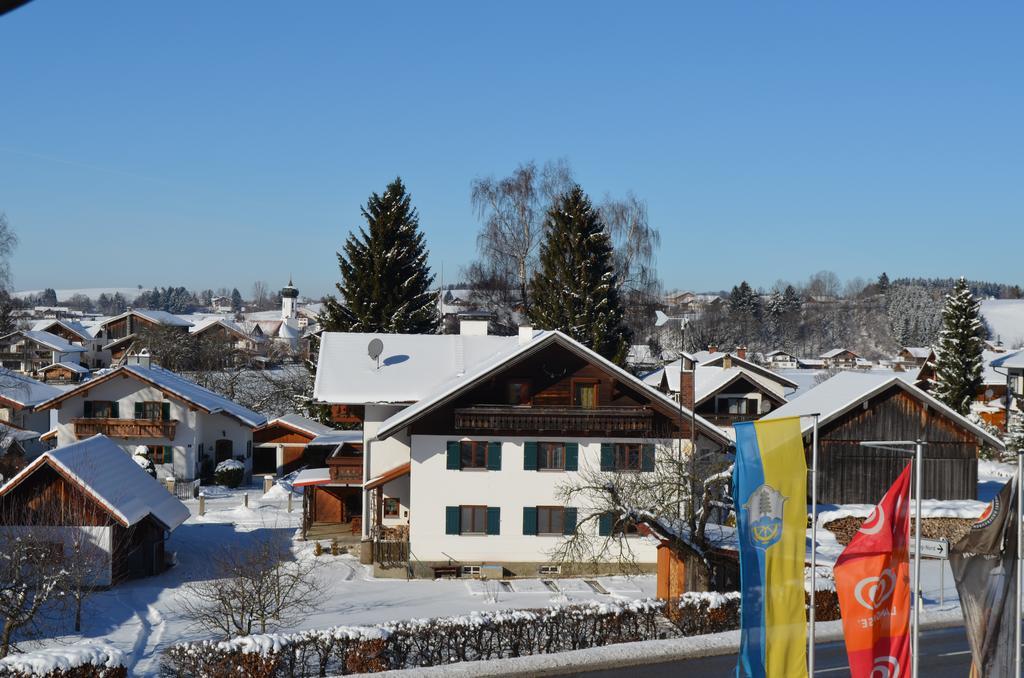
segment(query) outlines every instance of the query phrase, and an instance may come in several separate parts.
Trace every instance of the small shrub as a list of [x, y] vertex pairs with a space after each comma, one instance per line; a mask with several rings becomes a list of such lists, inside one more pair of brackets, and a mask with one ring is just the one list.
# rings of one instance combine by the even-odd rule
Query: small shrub
[[243, 464], [236, 460], [225, 460], [217, 465], [214, 474], [215, 480], [217, 484], [230, 488], [236, 488], [240, 486], [244, 477], [245, 468]]

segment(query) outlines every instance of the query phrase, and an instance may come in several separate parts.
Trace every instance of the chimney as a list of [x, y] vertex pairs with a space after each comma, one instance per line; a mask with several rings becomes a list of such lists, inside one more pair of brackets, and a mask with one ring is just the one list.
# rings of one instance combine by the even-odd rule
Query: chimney
[[521, 325], [518, 329], [518, 333], [519, 345], [524, 345], [530, 342], [533, 337], [533, 327], [530, 325]]
[[485, 319], [478, 319], [464, 318], [459, 320], [459, 334], [471, 336], [487, 336], [489, 327], [489, 321]]
[[730, 369], [732, 366], [732, 355], [727, 353], [723, 358], [722, 365], [724, 369]]
[[711, 353], [717, 353], [718, 351], [718, 346], [715, 344], [712, 344], [708, 345], [708, 352]]
[[680, 375], [680, 391], [679, 395], [680, 401], [683, 407], [691, 410], [693, 409], [695, 393], [694, 392], [694, 370], [681, 370]]
[[746, 360], [747, 350], [747, 346], [736, 346], [735, 353], [738, 358], [742, 360]]

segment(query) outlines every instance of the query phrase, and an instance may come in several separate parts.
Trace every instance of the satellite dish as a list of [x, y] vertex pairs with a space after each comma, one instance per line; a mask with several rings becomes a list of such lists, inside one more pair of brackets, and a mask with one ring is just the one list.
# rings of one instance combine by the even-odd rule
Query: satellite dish
[[378, 338], [374, 338], [369, 342], [367, 350], [371, 360], [378, 360], [383, 351], [383, 344], [382, 340]]

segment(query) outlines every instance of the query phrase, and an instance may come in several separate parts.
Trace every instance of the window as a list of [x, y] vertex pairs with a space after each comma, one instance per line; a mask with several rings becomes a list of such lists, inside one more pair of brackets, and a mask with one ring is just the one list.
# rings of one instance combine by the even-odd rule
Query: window
[[566, 460], [565, 451], [566, 447], [565, 443], [557, 442], [539, 442], [538, 447], [537, 468], [541, 470], [565, 470], [566, 465], [565, 460]]
[[158, 401], [146, 401], [135, 403], [135, 419], [161, 420], [163, 413], [162, 402]]
[[512, 380], [507, 383], [507, 403], [513, 405], [526, 405], [530, 404], [530, 382], [527, 380]]
[[487, 516], [487, 506], [461, 506], [460, 534], [486, 534]]
[[148, 448], [150, 459], [155, 464], [173, 464], [173, 449], [171, 446], [155, 445], [150, 445]]
[[542, 535], [563, 534], [564, 530], [564, 507], [550, 507], [539, 506], [537, 509], [537, 533]]
[[575, 380], [573, 383], [573, 403], [574, 407], [589, 409], [596, 408], [598, 403], [598, 382], [595, 380]]
[[483, 441], [461, 441], [460, 446], [460, 456], [461, 468], [478, 468], [482, 469], [487, 467], [487, 442]]
[[476, 576], [477, 578], [480, 574], [480, 565], [463, 565], [462, 568], [462, 575], [471, 577]]
[[87, 418], [118, 418], [118, 403], [111, 401], [85, 401], [84, 406], [84, 416]]
[[399, 518], [400, 501], [396, 498], [386, 498], [385, 497], [383, 507], [384, 518]]
[[541, 565], [539, 568], [539, 575], [544, 576], [561, 575], [561, 565]]
[[614, 467], [616, 471], [641, 471], [642, 452], [640, 443], [617, 443], [614, 448]]
[[631, 520], [624, 520], [616, 513], [611, 512], [600, 515], [598, 532], [600, 536], [627, 536], [639, 534], [637, 524]]

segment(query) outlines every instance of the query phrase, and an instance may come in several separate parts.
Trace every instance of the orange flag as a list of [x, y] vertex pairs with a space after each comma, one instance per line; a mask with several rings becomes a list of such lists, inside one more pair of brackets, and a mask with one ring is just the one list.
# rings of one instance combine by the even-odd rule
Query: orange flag
[[910, 642], [909, 625], [911, 609], [909, 567], [909, 521], [911, 465], [909, 463], [835, 562], [834, 575], [842, 617], [845, 639], [852, 678], [902, 678], [910, 672]]

